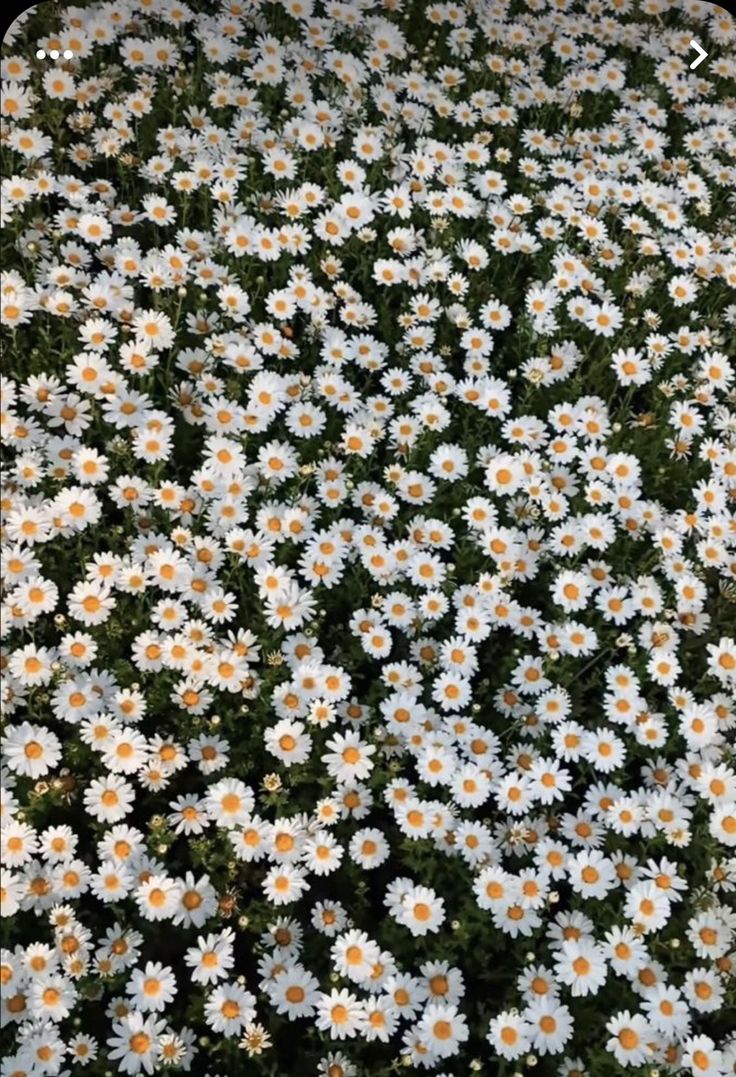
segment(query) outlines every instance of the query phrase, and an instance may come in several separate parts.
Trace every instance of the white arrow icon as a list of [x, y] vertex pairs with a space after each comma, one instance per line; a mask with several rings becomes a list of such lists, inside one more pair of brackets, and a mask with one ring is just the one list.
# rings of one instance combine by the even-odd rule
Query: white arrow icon
[[698, 67], [701, 62], [709, 55], [694, 38], [689, 43], [691, 48], [695, 50], [698, 54], [695, 60], [689, 65], [691, 70], [693, 70]]

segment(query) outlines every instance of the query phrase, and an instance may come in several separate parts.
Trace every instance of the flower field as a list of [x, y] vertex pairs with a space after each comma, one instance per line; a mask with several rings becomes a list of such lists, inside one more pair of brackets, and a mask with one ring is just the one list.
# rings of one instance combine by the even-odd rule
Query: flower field
[[[2, 932], [2, 1077], [187, 1072], [204, 1077], [469, 1077], [725, 1077], [736, 1073], [736, 201], [736, 20], [713, 3], [660, 0], [381, 0], [83, 0], [32, 7], [9, 30], [2, 51]], [[709, 56], [691, 71], [693, 36]]]

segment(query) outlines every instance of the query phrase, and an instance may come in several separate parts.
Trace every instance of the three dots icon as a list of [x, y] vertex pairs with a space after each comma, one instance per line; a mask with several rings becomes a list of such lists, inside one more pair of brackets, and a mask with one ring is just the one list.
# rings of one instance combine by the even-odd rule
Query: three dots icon
[[61, 57], [66, 60], [70, 60], [73, 59], [74, 53], [69, 49], [64, 50], [62, 54], [56, 49], [50, 50], [48, 54], [43, 49], [39, 49], [36, 53], [37, 59], [42, 60], [47, 57], [52, 60], [57, 60]]

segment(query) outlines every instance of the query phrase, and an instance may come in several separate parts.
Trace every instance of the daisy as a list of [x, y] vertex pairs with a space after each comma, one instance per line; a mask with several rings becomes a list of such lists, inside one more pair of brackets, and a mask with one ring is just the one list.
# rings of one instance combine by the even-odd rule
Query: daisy
[[126, 987], [127, 993], [131, 996], [132, 1004], [136, 1009], [145, 1013], [162, 1011], [175, 998], [176, 988], [176, 981], [171, 969], [157, 962], [148, 961], [143, 969], [135, 969]]
[[248, 786], [236, 779], [224, 778], [209, 787], [205, 801], [205, 807], [208, 814], [216, 824], [231, 828], [243, 825], [248, 817], [255, 803], [254, 795]]
[[316, 999], [316, 1027], [329, 1033], [331, 1039], [353, 1038], [361, 1032], [366, 1022], [365, 1008], [354, 994], [345, 989], [340, 990], [334, 989], [328, 993], [318, 992]]
[[102, 779], [94, 779], [85, 791], [84, 796], [85, 809], [100, 822], [113, 823], [117, 822], [130, 812], [135, 798], [133, 787], [122, 778], [114, 775], [110, 775]]
[[309, 884], [300, 870], [288, 864], [281, 864], [271, 868], [264, 878], [262, 884], [264, 893], [269, 901], [276, 905], [282, 905], [291, 903], [297, 900], [305, 890], [309, 889]]
[[192, 873], [188, 872], [184, 877], [179, 880], [179, 905], [172, 919], [175, 925], [182, 924], [187, 927], [193, 926], [200, 927], [217, 911], [217, 899], [215, 890], [206, 874], [197, 880]]
[[379, 866], [389, 857], [390, 849], [388, 843], [382, 831], [376, 828], [362, 828], [354, 832], [349, 845], [349, 854], [352, 860], [357, 863], [366, 871]]
[[67, 1051], [78, 1065], [84, 1066], [95, 1060], [98, 1054], [98, 1044], [96, 1039], [84, 1033], [79, 1033], [73, 1037], [67, 1044]]
[[311, 916], [311, 922], [319, 932], [327, 937], [334, 937], [343, 930], [347, 922], [347, 915], [340, 903], [329, 901], [315, 903]]
[[366, 1024], [363, 1034], [365, 1039], [369, 1042], [377, 1040], [383, 1043], [389, 1043], [398, 1026], [398, 1014], [388, 998], [373, 995], [366, 1005]]
[[334, 837], [326, 831], [306, 841], [304, 847], [304, 856], [307, 869], [318, 875], [327, 875], [338, 869], [344, 854], [343, 846], [339, 845]]
[[194, 982], [207, 985], [227, 977], [234, 964], [233, 949], [234, 934], [231, 929], [226, 928], [219, 934], [210, 934], [206, 936], [198, 936], [197, 945], [188, 949], [185, 954], [185, 962], [192, 970], [191, 975]]
[[35, 1064], [52, 1069], [60, 1069], [65, 1051], [65, 1044], [55, 1032], [55, 1025], [50, 1025], [31, 1032], [23, 1043], [20, 1059], [23, 1065], [31, 1067]]
[[376, 943], [369, 939], [364, 932], [353, 930], [338, 938], [333, 944], [331, 950], [333, 964], [339, 971], [357, 983], [363, 982], [370, 977], [372, 968], [378, 959], [379, 949]]
[[570, 987], [573, 996], [596, 994], [606, 980], [607, 972], [604, 956], [599, 946], [587, 940], [565, 940], [554, 958], [557, 978]]
[[136, 888], [134, 896], [140, 912], [146, 919], [153, 921], [173, 918], [181, 895], [181, 884], [174, 880], [162, 874], [152, 874]]
[[[398, 0], [377, 16], [366, 5], [284, 0], [290, 25], [236, 2], [196, 18], [185, 4], [144, 2], [135, 15], [96, 2], [69, 10], [57, 28], [16, 22], [2, 61], [2, 112], [11, 164], [1, 185], [10, 262], [0, 276], [0, 304], [13, 361], [0, 382], [0, 424], [8, 462], [3, 490], [2, 693], [8, 761], [2, 784], [3, 912], [33, 912], [16, 951], [2, 955], [3, 1017], [17, 1034], [10, 1069], [60, 1070], [64, 1053], [132, 1074], [170, 1065], [197, 1071], [207, 1033], [232, 1035], [250, 1058], [282, 1051], [268, 1034], [268, 1014], [316, 1023], [313, 1060], [324, 1077], [354, 1077], [355, 1064], [323, 1044], [341, 1037], [365, 1040], [378, 1068], [396, 1054], [417, 1068], [468, 1067], [467, 930], [453, 919], [456, 961], [436, 961], [419, 936], [437, 934], [464, 886], [498, 937], [530, 941], [500, 969], [506, 1010], [491, 1019], [490, 1050], [505, 1063], [550, 1054], [565, 1077], [581, 1077], [587, 1063], [566, 1053], [581, 1015], [606, 1069], [663, 1065], [719, 1074], [732, 1063], [731, 1042], [694, 1034], [692, 1015], [722, 1010], [734, 933], [725, 897], [733, 889], [734, 783], [730, 758], [736, 654], [724, 614], [733, 585], [731, 363], [726, 354], [736, 311], [725, 297], [736, 276], [726, 199], [734, 141], [715, 84], [730, 76], [732, 21], [718, 14], [706, 22], [719, 54], [692, 77], [645, 32], [663, 5], [526, 12], [523, 20], [466, 5], [432, 3], [404, 18]], [[80, 984], [92, 976], [113, 1033], [97, 1050], [80, 1026], [67, 1048], [54, 1030], [56, 1003], [76, 1023]], [[235, 926], [193, 938], [217, 917], [259, 937], [258, 992], [236, 979]], [[94, 931], [94, 909], [134, 903], [142, 928]], [[329, 939], [332, 976], [366, 986], [362, 996], [317, 981], [315, 938]], [[393, 954], [353, 915], [379, 907], [400, 943]], [[617, 1012], [605, 987], [609, 967], [639, 999], [641, 1013]], [[182, 109], [167, 110], [184, 53], [198, 55]], [[93, 45], [120, 47], [124, 80], [113, 88]], [[170, 920], [164, 966], [143, 950], [157, 920]], [[648, 52], [664, 92], [654, 101], [633, 58]], [[598, 931], [603, 899], [623, 913]], [[610, 116], [582, 106], [602, 90]], [[332, 900], [348, 879], [356, 908]], [[171, 981], [183, 956], [191, 991]], [[126, 171], [124, 188], [106, 174], [111, 159]], [[263, 907], [255, 918], [246, 898], [255, 882]], [[488, 36], [512, 47], [475, 55]], [[458, 893], [441, 884], [454, 864]], [[54, 939], [33, 933], [40, 914]]]
[[517, 1012], [505, 1011], [492, 1019], [487, 1037], [495, 1054], [507, 1060], [514, 1060], [530, 1050], [532, 1029], [525, 1016]]
[[205, 1017], [213, 1032], [222, 1032], [226, 1037], [236, 1035], [256, 1017], [255, 997], [243, 987], [237, 984], [226, 984], [214, 988], [205, 1003]]
[[310, 755], [312, 744], [312, 738], [306, 731], [304, 723], [283, 718], [276, 725], [267, 729], [264, 735], [264, 741], [267, 749], [288, 767], [298, 763], [303, 763]]
[[651, 1054], [649, 1042], [652, 1032], [644, 1017], [638, 1014], [633, 1015], [628, 1011], [621, 1011], [607, 1023], [606, 1028], [611, 1035], [607, 1043], [607, 1048], [614, 1056], [619, 1065], [623, 1067], [643, 1065]]
[[626, 914], [638, 929], [646, 933], [663, 926], [669, 918], [671, 905], [667, 897], [654, 883], [641, 882], [632, 887], [626, 896], [625, 905]]
[[571, 885], [575, 891], [589, 897], [602, 898], [617, 885], [617, 878], [614, 866], [610, 860], [598, 850], [591, 849], [578, 852], [575, 856], [568, 860], [567, 868]]
[[3, 750], [6, 763], [14, 773], [36, 779], [46, 774], [57, 765], [61, 758], [61, 743], [55, 735], [43, 726], [36, 726], [24, 721], [20, 726], [10, 726], [6, 728], [3, 743]]
[[101, 860], [97, 871], [90, 876], [90, 889], [98, 899], [105, 903], [117, 903], [127, 896], [133, 888], [134, 882], [134, 875], [118, 862]]
[[431, 1003], [426, 1006], [417, 1026], [417, 1032], [432, 1053], [440, 1058], [446, 1058], [458, 1053], [460, 1044], [468, 1040], [469, 1034], [466, 1020], [458, 1011], [457, 1006], [440, 1003]]
[[531, 1003], [525, 1012], [533, 1048], [542, 1055], [546, 1053], [558, 1054], [571, 1037], [573, 1030], [573, 1022], [569, 1009], [563, 1004], [544, 998]]
[[422, 936], [430, 932], [438, 931], [445, 918], [444, 901], [435, 894], [432, 889], [420, 886], [414, 886], [408, 888], [401, 901], [396, 919], [405, 926], [409, 928], [413, 936]]
[[365, 779], [371, 773], [374, 764], [370, 757], [376, 752], [375, 746], [364, 743], [357, 733], [349, 733], [345, 735], [338, 734], [326, 742], [326, 747], [331, 750], [323, 755], [322, 759], [331, 775], [341, 783]]
[[693, 1074], [719, 1074], [725, 1072], [724, 1061], [722, 1052], [716, 1048], [714, 1041], [708, 1036], [687, 1037], [684, 1043], [685, 1049], [682, 1060], [683, 1064], [690, 1067]]
[[142, 1070], [149, 1074], [154, 1072], [160, 1034], [164, 1030], [165, 1022], [152, 1016], [145, 1018], [139, 1012], [132, 1012], [112, 1024], [112, 1035], [106, 1040], [109, 1051], [109, 1058], [118, 1063], [121, 1072], [128, 1074], [137, 1074]]
[[677, 988], [657, 985], [652, 991], [651, 995], [642, 1001], [642, 1008], [654, 1028], [667, 1035], [680, 1037], [690, 1030], [690, 1017], [687, 1005], [682, 999]]
[[285, 1013], [291, 1021], [301, 1017], [311, 1017], [315, 1011], [315, 1002], [319, 986], [318, 982], [312, 975], [298, 964], [283, 971], [268, 988], [270, 998], [278, 1013]]
[[66, 979], [58, 975], [44, 975], [34, 979], [30, 987], [29, 1002], [29, 1007], [34, 1017], [40, 1020], [47, 1019], [57, 1023], [68, 1017], [77, 995], [76, 990]]

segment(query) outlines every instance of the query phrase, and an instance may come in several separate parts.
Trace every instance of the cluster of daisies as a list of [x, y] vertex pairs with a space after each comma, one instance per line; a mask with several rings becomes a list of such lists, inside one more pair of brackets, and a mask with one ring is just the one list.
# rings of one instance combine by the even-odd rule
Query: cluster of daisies
[[[736, 1072], [736, 766], [736, 240], [731, 193], [736, 183], [735, 20], [704, 0], [460, 0], [275, 0], [83, 0], [29, 9], [7, 37], [2, 56], [2, 505], [2, 1077], [171, 1072], [359, 1077], [375, 1074], [725, 1077]], [[688, 68], [693, 35], [710, 54], [696, 72]]]

